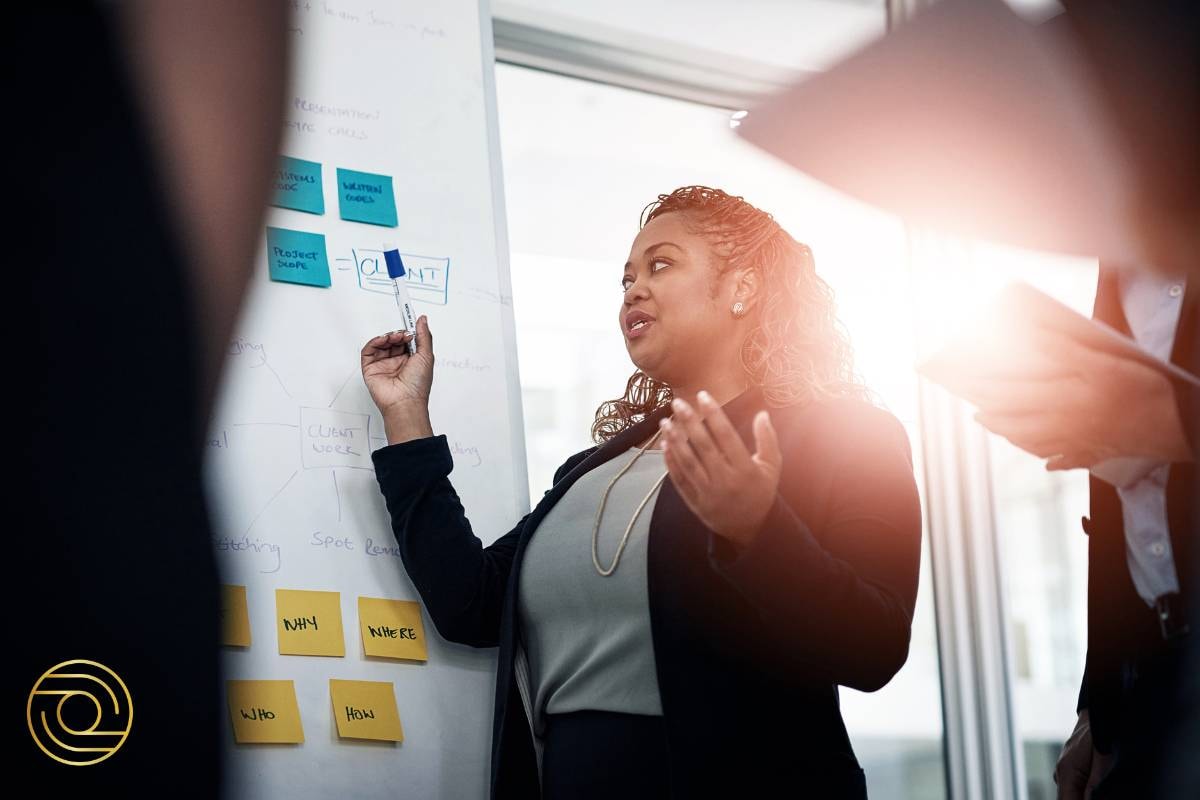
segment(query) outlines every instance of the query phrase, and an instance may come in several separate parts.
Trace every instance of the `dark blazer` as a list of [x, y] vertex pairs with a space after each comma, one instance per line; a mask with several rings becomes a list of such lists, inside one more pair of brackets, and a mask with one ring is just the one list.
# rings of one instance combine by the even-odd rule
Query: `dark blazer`
[[[667, 479], [663, 484], [649, 524], [648, 581], [651, 630], [668, 743], [672, 786], [677, 797], [766, 796], [767, 791], [819, 797], [865, 797], [865, 783], [840, 716], [837, 684], [871, 692], [886, 684], [906, 660], [918, 577], [921, 516], [906, 433], [894, 416], [860, 401], [838, 400], [768, 411], [781, 440], [784, 462], [778, 493], [757, 539], [741, 552], [702, 525]], [[491, 766], [491, 791], [494, 798], [536, 798], [539, 794], [535, 749], [514, 677], [515, 597], [522, 554], [543, 517], [581, 475], [648, 438], [669, 408], [664, 406], [604, 444], [573, 455], [557, 471], [554, 484], [532, 512], [486, 549], [474, 535], [448, 478], [453, 465], [444, 434], [390, 446], [373, 453], [376, 471], [404, 563], [439, 633], [449, 641], [499, 649]], [[752, 418], [763, 405], [760, 391], [753, 387], [725, 405], [726, 413], [748, 446], [753, 450]]]
[[[1163, 728], [1173, 702], [1168, 696], [1178, 678], [1179, 640], [1164, 640], [1156, 613], [1138, 595], [1128, 571], [1121, 500], [1112, 486], [1094, 477], [1090, 478], [1090, 509], [1083, 528], [1089, 536], [1088, 649], [1086, 668], [1080, 696], [1080, 708], [1088, 708], [1094, 745], [1103, 752], [1118, 754], [1111, 786], [1140, 786], [1156, 756], [1150, 743]], [[1183, 598], [1179, 610], [1187, 612], [1187, 599], [1195, 593], [1195, 527], [1197, 515], [1196, 469], [1194, 463], [1171, 464], [1167, 490], [1168, 518], [1174, 559]], [[1197, 314], [1198, 289], [1194, 280], [1186, 293], [1172, 353], [1172, 361], [1194, 373], [1200, 373]], [[1121, 307], [1115, 271], [1102, 267], [1093, 316], [1130, 336], [1130, 330]], [[1197, 392], [1180, 383], [1175, 389], [1181, 415], [1195, 451], [1199, 452]], [[1191, 620], [1194, 637], [1197, 620]]]

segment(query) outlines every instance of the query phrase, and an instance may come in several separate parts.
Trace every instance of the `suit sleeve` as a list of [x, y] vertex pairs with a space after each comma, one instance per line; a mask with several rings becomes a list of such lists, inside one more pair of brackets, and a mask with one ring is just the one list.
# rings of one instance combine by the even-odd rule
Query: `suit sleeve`
[[777, 653], [832, 682], [865, 691], [876, 691], [890, 680], [907, 659], [918, 577], [922, 520], [907, 436], [901, 424], [890, 414], [873, 408], [857, 414], [852, 424], [837, 426], [848, 433], [828, 452], [789, 453], [785, 446], [785, 457], [829, 458], [833, 472], [822, 529], [816, 531], [795, 511], [799, 486], [781, 484], [767, 517], [749, 546], [737, 548], [710, 531], [710, 563], [762, 616], [773, 639], [768, 645]]
[[[448, 478], [454, 463], [444, 434], [383, 447], [372, 454], [376, 474], [405, 569], [417, 589], [440, 636], [450, 641], [477, 647], [498, 646], [503, 603], [516, 546], [529, 514], [487, 548], [474, 533], [457, 494]], [[555, 473], [555, 483], [589, 452], [584, 451], [571, 457]]]

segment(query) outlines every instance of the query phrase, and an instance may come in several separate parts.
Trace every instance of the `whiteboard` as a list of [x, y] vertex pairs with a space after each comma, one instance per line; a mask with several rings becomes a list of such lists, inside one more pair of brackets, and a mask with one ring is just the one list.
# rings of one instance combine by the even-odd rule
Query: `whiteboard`
[[[325, 235], [331, 286], [324, 288], [270, 280], [265, 239], [228, 358], [206, 452], [206, 479], [213, 505], [214, 543], [225, 584], [246, 585], [252, 641], [248, 648], [224, 650], [225, 679], [294, 680], [304, 733], [301, 745], [236, 745], [227, 708], [223, 708], [227, 755], [226, 791], [230, 797], [281, 798], [365, 797], [469, 798], [487, 796], [496, 652], [444, 643], [422, 608], [429, 657], [426, 664], [366, 658], [358, 631], [358, 596], [419, 600], [398, 556], [368, 452], [384, 445], [382, 422], [360, 378], [359, 351], [368, 338], [400, 325], [380, 251], [390, 241], [404, 253], [417, 312], [428, 314], [437, 352], [431, 410], [434, 431], [447, 434], [455, 465], [451, 478], [478, 536], [489, 544], [528, 511], [528, 493], [502, 198], [494, 85], [491, 21], [487, 0], [293, 2], [293, 67], [281, 154], [322, 164], [324, 215], [272, 207], [267, 226]], [[276, 588], [339, 591], [346, 657], [279, 656], [275, 620]], [[330, 678], [393, 682], [405, 737], [401, 744], [338, 740], [329, 691]], [[339, 219], [338, 167], [392, 176], [399, 226], [392, 228]], [[343, 453], [317, 452], [322, 426], [360, 430], [361, 439]]]

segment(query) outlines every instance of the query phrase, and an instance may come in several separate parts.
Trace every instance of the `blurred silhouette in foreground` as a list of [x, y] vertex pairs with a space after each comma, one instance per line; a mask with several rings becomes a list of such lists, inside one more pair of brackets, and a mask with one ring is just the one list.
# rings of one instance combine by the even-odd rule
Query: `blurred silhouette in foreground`
[[[259, 239], [281, 126], [286, 63], [286, 6], [281, 2], [158, 3], [133, 1], [117, 3], [25, 4], [9, 29], [9, 74], [15, 76], [14, 129], [20, 140], [13, 153], [20, 196], [12, 228], [20, 248], [13, 270], [24, 278], [32, 322], [7, 340], [6, 351], [17, 384], [33, 399], [8, 504], [16, 513], [18, 595], [11, 651], [16, 666], [13, 693], [23, 704], [42, 673], [63, 661], [98, 661], [122, 679], [132, 704], [114, 717], [102, 691], [37, 698], [50, 704], [29, 710], [29, 733], [18, 742], [16, 783], [44, 796], [217, 796], [221, 785], [221, 693], [218, 642], [219, 586], [201, 474], [203, 438], [219, 370]], [[116, 740], [86, 731], [95, 722], [99, 731], [128, 728], [128, 736], [108, 758], [86, 767], [55, 761], [34, 743], [56, 734], [68, 761], [91, 758], [97, 753], [69, 747], [112, 747]]]

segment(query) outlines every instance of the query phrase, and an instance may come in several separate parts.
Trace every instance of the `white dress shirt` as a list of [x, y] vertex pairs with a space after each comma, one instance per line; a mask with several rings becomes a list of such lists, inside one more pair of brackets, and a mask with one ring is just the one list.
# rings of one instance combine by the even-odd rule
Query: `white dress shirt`
[[[1166, 491], [1170, 465], [1145, 458], [1118, 458], [1094, 466], [1091, 473], [1116, 487], [1122, 506], [1128, 569], [1139, 595], [1152, 607], [1161, 595], [1180, 592], [1169, 532]], [[1140, 346], [1157, 357], [1169, 361], [1181, 313], [1186, 279], [1166, 279], [1145, 271], [1125, 271], [1118, 277], [1120, 301], [1131, 332]]]

